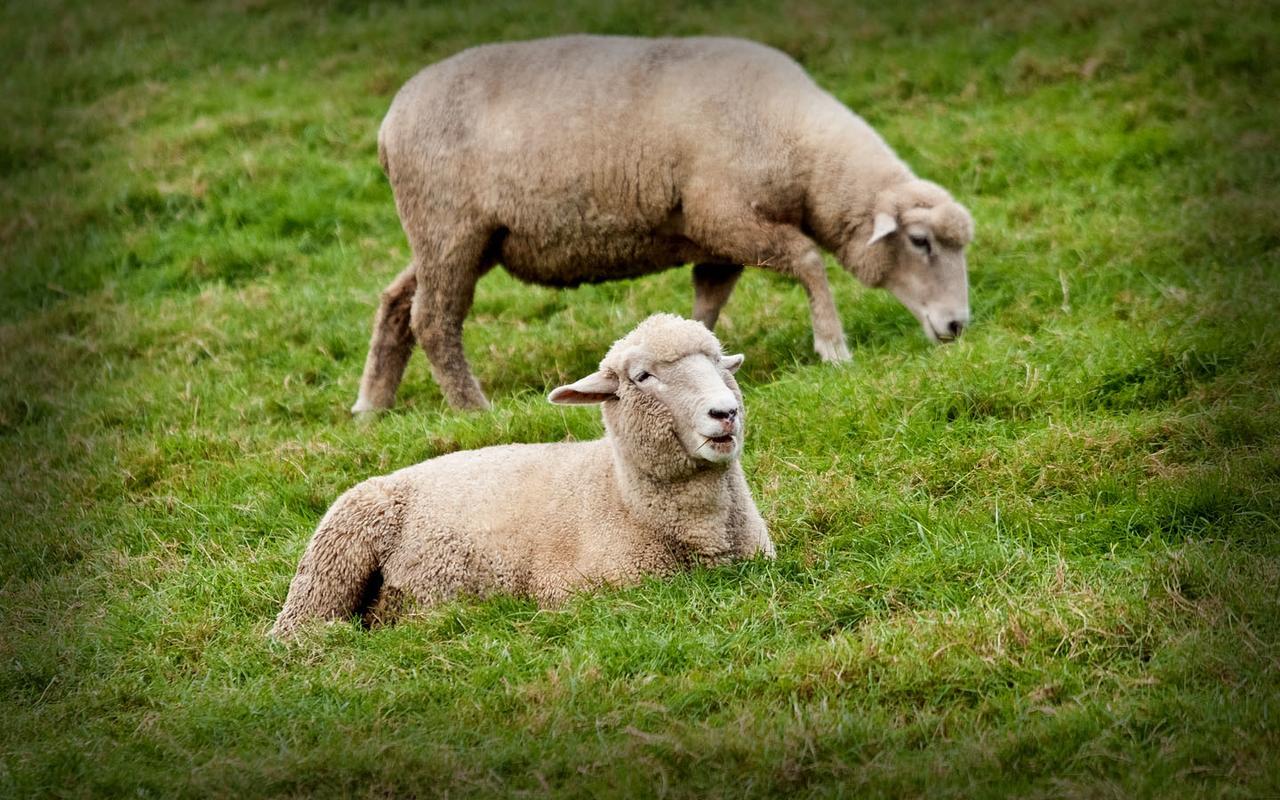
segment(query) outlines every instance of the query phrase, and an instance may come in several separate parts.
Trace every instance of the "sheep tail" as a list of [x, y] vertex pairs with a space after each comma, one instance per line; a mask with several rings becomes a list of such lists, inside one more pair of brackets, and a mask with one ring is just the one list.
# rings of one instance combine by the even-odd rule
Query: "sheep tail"
[[385, 143], [382, 136], [379, 134], [377, 143], [378, 159], [382, 169], [385, 175], [390, 176], [389, 165]]

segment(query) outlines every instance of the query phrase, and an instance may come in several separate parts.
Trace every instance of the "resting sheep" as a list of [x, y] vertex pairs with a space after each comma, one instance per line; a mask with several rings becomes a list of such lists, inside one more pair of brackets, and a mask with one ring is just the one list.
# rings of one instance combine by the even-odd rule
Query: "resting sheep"
[[606, 437], [595, 441], [508, 445], [451, 453], [358, 485], [342, 495], [326, 513], [302, 558], [271, 634], [287, 638], [305, 621], [394, 614], [400, 597], [427, 604], [462, 594], [481, 596], [503, 591], [532, 597], [545, 606], [556, 604], [571, 592], [604, 584], [626, 584], [696, 564], [715, 564], [760, 553], [772, 558], [774, 549], [738, 463], [745, 429], [741, 394], [733, 375], [744, 357], [722, 355], [718, 340], [701, 324], [670, 315], [654, 315], [612, 346], [595, 373], [550, 393], [551, 402], [565, 404], [602, 403]]
[[826, 362], [850, 359], [819, 248], [827, 250], [862, 283], [891, 291], [917, 318], [930, 340], [947, 341], [957, 337], [969, 320], [965, 247], [974, 234], [971, 216], [940, 186], [917, 178], [872, 128], [819, 86], [787, 55], [757, 43], [727, 38], [655, 39], [573, 36], [472, 48], [420, 71], [397, 94], [379, 130], [378, 148], [413, 255], [411, 264], [383, 291], [354, 413], [391, 407], [416, 336], [445, 397], [456, 408], [484, 408], [488, 403], [464, 356], [461, 331], [479, 279], [497, 263], [525, 282], [560, 287], [638, 276], [693, 262], [694, 317], [712, 329], [744, 266], [758, 265], [798, 279], [808, 293], [816, 351]]

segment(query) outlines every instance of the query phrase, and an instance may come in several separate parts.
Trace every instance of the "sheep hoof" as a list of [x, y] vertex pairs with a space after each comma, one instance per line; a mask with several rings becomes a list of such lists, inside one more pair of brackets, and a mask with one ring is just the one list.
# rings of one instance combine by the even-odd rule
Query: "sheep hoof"
[[478, 383], [472, 380], [469, 386], [465, 386], [456, 391], [444, 391], [446, 401], [454, 408], [461, 411], [488, 411], [492, 406], [480, 388]]
[[374, 405], [361, 395], [350, 409], [352, 414], [358, 414], [364, 412], [375, 410]]
[[823, 362], [832, 363], [843, 363], [851, 361], [852, 357], [848, 348], [844, 342], [839, 340], [832, 342], [815, 340], [815, 349]]
[[375, 419], [381, 411], [386, 411], [388, 407], [378, 406], [361, 397], [351, 408], [350, 412], [357, 421], [366, 422]]
[[463, 398], [450, 402], [457, 410], [471, 412], [481, 412], [491, 410], [491, 404], [484, 396], [476, 397]]

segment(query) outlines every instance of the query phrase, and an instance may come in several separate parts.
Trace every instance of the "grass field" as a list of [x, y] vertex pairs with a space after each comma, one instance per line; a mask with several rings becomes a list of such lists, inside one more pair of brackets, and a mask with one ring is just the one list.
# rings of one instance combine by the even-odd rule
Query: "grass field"
[[[0, 11], [0, 589], [0, 796], [609, 796], [1274, 796], [1280, 793], [1280, 114], [1280, 10], [1275, 3], [1175, 2], [779, 3], [499, 2], [461, 11], [451, 5], [238, 3], [5, 3]], [[581, 597], [555, 613], [512, 598], [452, 603], [392, 629], [333, 625], [286, 647], [264, 638], [309, 535], [330, 501], [355, 481], [458, 448], [599, 435], [598, 412], [549, 406], [545, 390], [589, 371], [612, 340], [654, 310], [690, 311], [689, 270], [564, 292], [524, 286], [498, 271], [483, 279], [465, 343], [496, 408], [474, 416], [449, 411], [416, 354], [396, 410], [365, 426], [349, 419], [377, 294], [409, 255], [375, 151], [375, 130], [397, 87], [421, 66], [477, 42], [572, 32], [749, 35], [792, 53], [832, 92], [865, 116], [919, 173], [950, 187], [979, 223], [970, 258], [975, 325], [956, 346], [930, 347], [905, 309], [830, 265], [855, 362], [839, 369], [816, 362], [803, 290], [778, 276], [749, 270], [721, 320], [721, 339], [748, 358], [741, 375], [751, 419], [744, 465], [780, 557]]]

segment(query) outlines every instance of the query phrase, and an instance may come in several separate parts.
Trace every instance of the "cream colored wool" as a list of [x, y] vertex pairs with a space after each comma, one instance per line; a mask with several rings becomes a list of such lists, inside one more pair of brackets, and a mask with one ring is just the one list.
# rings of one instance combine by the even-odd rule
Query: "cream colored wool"
[[354, 413], [390, 407], [415, 340], [424, 348], [445, 398], [456, 407], [483, 408], [488, 404], [463, 355], [461, 330], [478, 280], [497, 263], [521, 280], [551, 287], [628, 278], [693, 262], [694, 317], [712, 329], [745, 264], [767, 268], [800, 280], [809, 295], [815, 349], [824, 360], [843, 361], [850, 357], [821, 256], [825, 248], [866, 285], [886, 288], [903, 302], [934, 341], [954, 339], [969, 320], [965, 248], [974, 229], [969, 213], [937, 185], [918, 179], [869, 125], [817, 85], [787, 55], [754, 42], [724, 38], [654, 39], [574, 36], [475, 47], [422, 70], [399, 91], [379, 130], [379, 151], [414, 260], [383, 293]]
[[554, 403], [601, 403], [607, 435], [597, 441], [509, 445], [452, 453], [362, 483], [343, 494], [325, 514], [303, 556], [271, 634], [288, 638], [306, 621], [394, 614], [398, 597], [428, 604], [463, 594], [481, 596], [502, 592], [528, 596], [552, 606], [574, 591], [605, 585], [624, 585], [691, 566], [775, 553], [767, 531], [748, 489], [739, 460], [744, 432], [740, 389], [732, 376], [742, 357], [723, 357], [718, 340], [701, 324], [670, 315], [654, 315], [613, 346], [593, 375], [551, 393]]

